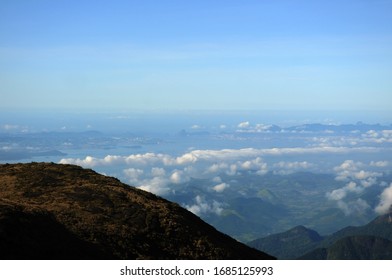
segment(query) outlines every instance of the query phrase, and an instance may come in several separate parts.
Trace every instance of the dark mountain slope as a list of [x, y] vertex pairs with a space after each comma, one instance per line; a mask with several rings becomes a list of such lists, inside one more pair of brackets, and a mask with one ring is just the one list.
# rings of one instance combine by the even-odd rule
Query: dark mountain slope
[[335, 260], [392, 260], [392, 241], [383, 238], [372, 236], [351, 236], [340, 239], [331, 246], [327, 248], [319, 248], [310, 252], [299, 258], [305, 260], [326, 260], [328, 259]]
[[274, 255], [279, 259], [294, 259], [304, 254], [310, 250], [314, 249], [323, 239], [317, 232], [306, 228], [302, 226], [298, 226], [285, 232], [268, 236], [264, 238], [257, 239], [248, 243], [249, 246], [256, 248]]
[[54, 219], [53, 215], [44, 211], [34, 211], [28, 210], [23, 207], [0, 203], [0, 256], [4, 259], [77, 259], [83, 256], [89, 259], [99, 258], [102, 259], [110, 259], [115, 257], [112, 254], [104, 252], [97, 245], [82, 240]]
[[29, 164], [10, 164], [0, 165], [0, 259], [7, 259], [213, 259], [271, 259], [271, 256], [250, 248], [219, 232], [188, 211], [175, 204], [147, 192], [130, 187], [113, 178], [104, 176], [76, 166], [44, 163], [33, 163]]
[[378, 217], [366, 225], [358, 227], [347, 227], [333, 234], [324, 237], [320, 237], [317, 232], [305, 228], [301, 226], [296, 227], [288, 231], [281, 233], [272, 235], [249, 242], [248, 245], [273, 255], [280, 259], [376, 259], [392, 259], [392, 212]]
[[392, 242], [392, 212], [378, 217], [369, 223], [363, 226], [357, 227], [347, 227], [329, 236], [321, 244], [321, 246], [326, 247], [330, 246], [335, 242], [345, 237], [363, 235], [373, 236], [391, 240]]

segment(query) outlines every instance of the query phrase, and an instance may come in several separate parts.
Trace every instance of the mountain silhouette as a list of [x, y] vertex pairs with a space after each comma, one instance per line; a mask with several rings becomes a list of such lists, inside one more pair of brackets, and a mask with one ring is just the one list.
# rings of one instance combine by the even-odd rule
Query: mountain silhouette
[[118, 179], [98, 174], [92, 170], [72, 165], [63, 165], [51, 163], [30, 163], [26, 164], [0, 164], [0, 259], [7, 259], [274, 259], [274, 257], [247, 246], [218, 231], [195, 215], [176, 204], [149, 193], [122, 183]]

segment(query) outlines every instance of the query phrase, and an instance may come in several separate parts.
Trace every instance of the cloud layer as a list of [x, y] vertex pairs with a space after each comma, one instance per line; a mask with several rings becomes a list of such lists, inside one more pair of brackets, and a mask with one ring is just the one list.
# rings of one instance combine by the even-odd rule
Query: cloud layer
[[[237, 175], [243, 172], [251, 172], [261, 176], [270, 171], [283, 175], [299, 171], [312, 171], [318, 168], [317, 163], [312, 163], [308, 161], [297, 161], [280, 160], [268, 164], [265, 158], [273, 159], [281, 157], [285, 158], [293, 156], [297, 159], [303, 156], [334, 155], [342, 155], [360, 153], [369, 153], [378, 152], [380, 148], [368, 147], [331, 147], [305, 147], [283, 148], [257, 149], [253, 148], [210, 150], [194, 150], [175, 157], [168, 154], [157, 153], [132, 154], [127, 156], [109, 155], [102, 158], [87, 156], [83, 159], [75, 158], [64, 158], [59, 163], [74, 164], [89, 168], [122, 168], [123, 176], [128, 183], [154, 193], [161, 195], [169, 193], [176, 185], [189, 182], [191, 178], [202, 179], [216, 179], [222, 174], [229, 176]], [[329, 199], [344, 198], [348, 192], [359, 191], [374, 184], [381, 173], [361, 169], [362, 163], [347, 160], [333, 170], [337, 173], [336, 180], [347, 181], [353, 180], [357, 185], [353, 189], [352, 184], [328, 194]], [[213, 190], [217, 192], [222, 192], [229, 187], [229, 182], [218, 181]], [[374, 161], [370, 164], [375, 168], [388, 166], [388, 161]], [[245, 122], [240, 126], [248, 126]]]

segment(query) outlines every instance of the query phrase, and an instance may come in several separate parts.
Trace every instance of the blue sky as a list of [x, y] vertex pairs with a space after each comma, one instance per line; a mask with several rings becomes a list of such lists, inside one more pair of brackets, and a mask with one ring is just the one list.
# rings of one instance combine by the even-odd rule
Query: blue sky
[[345, 0], [337, 1], [263, 0], [155, 1], [149, 0], [131, 1], [87, 1], [1, 0], [0, 8], [0, 108], [21, 110], [46, 108], [88, 110], [172, 110], [176, 109], [219, 110], [263, 110], [268, 109], [291, 110], [390, 110], [392, 102], [392, 0]]

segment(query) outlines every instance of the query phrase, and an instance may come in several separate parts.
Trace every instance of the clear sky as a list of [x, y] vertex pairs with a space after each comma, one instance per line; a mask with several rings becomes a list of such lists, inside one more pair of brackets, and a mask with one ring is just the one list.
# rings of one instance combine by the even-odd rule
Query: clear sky
[[0, 108], [17, 109], [59, 108], [83, 110], [122, 109], [152, 110], [191, 109], [224, 109], [257, 110], [269, 109], [314, 110], [391, 110], [392, 104], [392, 0], [222, 0], [131, 0], [125, 1], [75, 0], [0, 0]]

